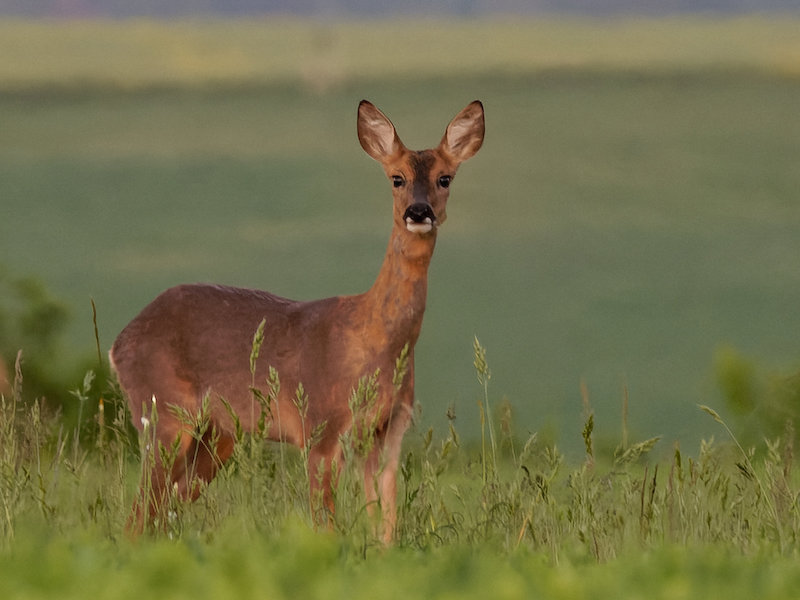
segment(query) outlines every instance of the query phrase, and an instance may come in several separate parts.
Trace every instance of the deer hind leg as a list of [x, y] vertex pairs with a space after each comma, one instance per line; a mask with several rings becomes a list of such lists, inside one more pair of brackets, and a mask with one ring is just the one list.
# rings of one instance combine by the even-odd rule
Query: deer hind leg
[[390, 544], [396, 532], [397, 512], [397, 475], [401, 452], [402, 439], [411, 422], [412, 410], [409, 405], [401, 404], [392, 414], [385, 427], [377, 432], [376, 442], [365, 463], [364, 479], [365, 493], [368, 511], [378, 523], [377, 534], [385, 544]]
[[335, 494], [342, 465], [342, 451], [338, 438], [329, 437], [322, 440], [309, 449], [308, 468], [310, 491], [310, 504], [313, 521], [318, 526], [331, 528], [333, 524], [333, 517], [335, 513]]
[[160, 524], [160, 529], [167, 525], [170, 498], [175, 497], [183, 501], [195, 501], [205, 485], [213, 479], [221, 467], [233, 452], [234, 440], [231, 435], [211, 425], [204, 433], [182, 430], [168, 446], [162, 442], [151, 459], [149, 470], [145, 464], [138, 496], [126, 527], [127, 531], [134, 536], [143, 533], [145, 528]]
[[145, 438], [141, 440], [142, 452], [142, 470], [138, 493], [126, 526], [127, 533], [134, 537], [140, 535], [160, 521], [163, 526], [168, 496], [172, 487], [172, 465], [179, 460], [180, 449], [184, 446], [183, 436], [172, 428], [169, 434], [165, 431], [170, 423], [160, 423], [158, 432], [153, 432], [149, 425], [144, 427], [139, 435]]
[[168, 521], [168, 510], [170, 499], [175, 498], [185, 501], [192, 501], [196, 499], [205, 485], [212, 480], [222, 465], [233, 453], [234, 437], [212, 420], [191, 424], [184, 422], [170, 411], [162, 411], [154, 431], [142, 419], [143, 451], [142, 477], [137, 498], [126, 526], [128, 533], [134, 536], [141, 534], [147, 528], [159, 524], [160, 528], [165, 528]]
[[187, 501], [195, 501], [205, 485], [211, 481], [233, 452], [234, 438], [212, 422], [203, 427], [203, 430], [183, 431], [178, 446], [179, 450], [172, 465], [170, 482], [180, 498]]

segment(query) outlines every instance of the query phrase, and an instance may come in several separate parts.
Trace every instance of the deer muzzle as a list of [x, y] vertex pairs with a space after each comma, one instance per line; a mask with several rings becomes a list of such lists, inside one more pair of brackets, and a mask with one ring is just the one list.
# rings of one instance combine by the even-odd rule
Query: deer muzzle
[[406, 228], [411, 232], [420, 234], [430, 232], [436, 224], [436, 217], [430, 204], [426, 202], [417, 202], [408, 207], [405, 212], [403, 217], [406, 224]]

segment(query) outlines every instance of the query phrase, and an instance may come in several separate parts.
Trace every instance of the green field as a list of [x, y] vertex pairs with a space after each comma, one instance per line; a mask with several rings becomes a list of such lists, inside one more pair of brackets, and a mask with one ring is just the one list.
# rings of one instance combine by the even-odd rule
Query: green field
[[[719, 405], [712, 364], [717, 347], [729, 344], [771, 368], [793, 370], [797, 367], [800, 287], [798, 120], [800, 46], [794, 22], [746, 19], [723, 22], [683, 21], [480, 23], [376, 23], [371, 27], [309, 25], [301, 22], [158, 24], [145, 22], [69, 24], [4, 23], [1, 39], [20, 53], [0, 52], [0, 174], [4, 217], [0, 223], [3, 264], [14, 273], [36, 275], [72, 307], [72, 326], [61, 357], [92, 354], [90, 296], [96, 300], [103, 349], [127, 321], [163, 288], [179, 282], [205, 280], [257, 287], [303, 299], [363, 291], [380, 265], [388, 230], [388, 188], [378, 167], [362, 153], [355, 136], [355, 107], [366, 96], [386, 110], [412, 148], [436, 144], [450, 116], [475, 97], [486, 103], [488, 130], [485, 149], [461, 171], [432, 270], [429, 305], [418, 355], [423, 424], [443, 425], [446, 406], [453, 404], [467, 431], [475, 431], [476, 413], [469, 352], [474, 334], [486, 345], [495, 366], [494, 388], [514, 404], [522, 431], [553, 430], [565, 446], [580, 445], [568, 432], [579, 421], [581, 380], [586, 382], [604, 431], [614, 433], [625, 387], [630, 397], [632, 427], [644, 435], [662, 435], [696, 445], [704, 433], [693, 416], [696, 402]], [[323, 36], [339, 60], [340, 78], [319, 88], [308, 74], [314, 36]], [[410, 56], [391, 62], [397, 48], [377, 46], [375, 54], [352, 50], [374, 45], [375, 31], [409, 31]], [[227, 80], [215, 69], [227, 46], [260, 68], [225, 68]], [[196, 58], [183, 64], [167, 55], [157, 64], [147, 51], [161, 46]], [[479, 58], [466, 40], [503, 40]], [[369, 65], [378, 60], [394, 65], [384, 73]], [[304, 50], [281, 46], [289, 34]], [[467, 56], [453, 71], [453, 55]], [[58, 73], [45, 69], [57, 57]]]
[[[129, 319], [162, 289], [179, 282], [207, 281], [257, 287], [302, 300], [365, 290], [378, 271], [389, 233], [389, 184], [355, 139], [357, 101], [367, 97], [390, 116], [407, 146], [436, 145], [449, 119], [472, 99], [483, 100], [487, 117], [486, 145], [458, 174], [432, 266], [425, 324], [417, 351], [417, 396], [422, 410], [407, 445], [414, 458], [406, 491], [426, 487], [408, 506], [399, 547], [380, 552], [358, 524], [358, 499], [346, 508], [340, 530], [330, 535], [310, 532], [303, 506], [303, 482], [279, 481], [293, 500], [248, 497], [240, 462], [223, 485], [213, 485], [204, 505], [189, 508], [176, 536], [131, 546], [118, 538], [136, 479], [134, 453], [121, 444], [72, 454], [56, 419], [33, 440], [27, 411], [19, 414], [13, 427], [20, 452], [2, 459], [0, 597], [132, 596], [137, 580], [176, 597], [367, 597], [384, 596], [601, 598], [790, 597], [798, 587], [796, 474], [787, 445], [769, 452], [758, 429], [730, 420], [737, 438], [756, 441], [756, 475], [722, 443], [709, 448], [700, 440], [728, 439], [723, 427], [697, 409], [698, 402], [725, 412], [716, 368], [733, 347], [774, 387], [800, 366], [800, 118], [800, 26], [796, 19], [699, 19], [320, 23], [297, 21], [211, 22], [0, 22], [0, 275], [33, 276], [70, 307], [71, 323], [56, 351], [45, 360], [74, 414], [84, 365], [96, 365], [90, 298], [95, 301], [102, 353]], [[479, 481], [480, 390], [472, 365], [475, 335], [488, 350], [493, 408], [511, 407], [517, 454], [530, 433], [539, 434], [528, 459], [504, 450], [496, 483]], [[629, 435], [631, 441], [662, 436], [648, 465], [610, 466], [613, 448]], [[554, 442], [566, 454], [549, 498], [524, 487], [521, 468], [545, 477]], [[593, 406], [598, 468], [583, 463], [585, 401]], [[449, 406], [463, 444], [447, 460], [436, 458], [446, 443]], [[657, 463], [659, 468], [650, 515], [643, 504]], [[84, 410], [90, 415], [106, 385], [100, 380]], [[27, 565], [36, 560], [49, 575], [37, 581]], [[5, 338], [0, 348], [13, 363], [14, 342]], [[319, 576], [310, 578], [296, 565], [308, 563]], [[681, 509], [686, 526], [676, 528], [673, 511]], [[681, 468], [688, 483], [676, 492]], [[265, 474], [259, 489], [275, 485]], [[684, 463], [676, 467], [675, 441]]]

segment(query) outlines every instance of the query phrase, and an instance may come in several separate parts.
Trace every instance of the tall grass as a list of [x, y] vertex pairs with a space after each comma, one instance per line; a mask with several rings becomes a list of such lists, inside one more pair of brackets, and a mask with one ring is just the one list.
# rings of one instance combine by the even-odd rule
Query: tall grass
[[[677, 544], [695, 546], [717, 545], [744, 555], [787, 555], [797, 551], [800, 528], [792, 440], [767, 440], [762, 448], [748, 448], [705, 440], [694, 457], [676, 446], [670, 461], [654, 462], [647, 459], [658, 438], [620, 446], [610, 455], [599, 451], [593, 441], [593, 414], [588, 406], [583, 434], [587, 450], [583, 463], [568, 465], [557, 447], [540, 441], [535, 434], [521, 441], [506, 424], [502, 440], [494, 437], [496, 412], [492, 409], [485, 350], [475, 341], [475, 362], [481, 385], [479, 404], [490, 436], [478, 447], [464, 446], [451, 419], [448, 435], [438, 440], [432, 430], [411, 432], [401, 466], [399, 481], [399, 519], [396, 545], [407, 548], [488, 547], [509, 555], [524, 548], [553, 564], [579, 556], [603, 563], [636, 549], [650, 549]], [[24, 380], [18, 368], [13, 393], [0, 404], [1, 541], [6, 550], [13, 549], [21, 524], [74, 535], [87, 528], [100, 538], [119, 540], [127, 513], [134, 500], [136, 459], [144, 463], [144, 479], [156, 448], [149, 434], [157, 425], [157, 410], [151, 413], [138, 450], [130, 444], [123, 410], [112, 424], [93, 423], [66, 432], [58, 415], [43, 413], [39, 403], [23, 405], [20, 400]], [[314, 522], [309, 503], [306, 452], [263, 442], [263, 432], [247, 434], [238, 429], [236, 452], [195, 504], [185, 504], [175, 498], [170, 502], [167, 526], [156, 529], [175, 539], [213, 539], [232, 528], [247, 537], [273, 534], [297, 519], [310, 528]], [[365, 455], [365, 432], [352, 432], [336, 499], [333, 534], [344, 552], [363, 557], [380, 547], [366, 510], [359, 465]], [[75, 396], [80, 403], [100, 402], [101, 398], [90, 397], [92, 374]], [[711, 428], [718, 425], [736, 442], [736, 438], [716, 412], [706, 407]], [[354, 396], [354, 406], [372, 397], [368, 379]], [[101, 399], [107, 405], [122, 402], [111, 383]]]
[[[407, 440], [399, 474], [399, 517], [394, 548], [386, 548], [377, 538], [363, 496], [358, 434], [345, 440], [347, 461], [340, 479], [331, 529], [316, 529], [308, 496], [309, 473], [303, 451], [263, 442], [263, 430], [247, 434], [238, 429], [235, 453], [194, 504], [171, 498], [162, 524], [131, 545], [121, 531], [135, 496], [139, 460], [146, 472], [156, 449], [152, 435], [160, 408], [153, 407], [138, 449], [129, 439], [123, 409], [112, 423], [97, 421], [66, 431], [59, 415], [43, 413], [39, 403], [22, 404], [23, 377], [18, 364], [12, 395], [0, 399], [0, 591], [6, 597], [78, 596], [89, 591], [121, 598], [144, 592], [199, 597], [294, 597], [305, 592], [319, 597], [400, 597], [405, 595], [517, 598], [536, 593], [550, 598], [587, 597], [702, 597], [702, 593], [730, 590], [729, 598], [748, 598], [756, 589], [761, 598], [779, 598], [800, 581], [800, 572], [794, 564], [800, 527], [792, 435], [751, 449], [740, 446], [731, 430], [713, 409], [705, 407], [711, 432], [719, 426], [735, 443], [703, 442], [694, 457], [676, 445], [669, 460], [652, 461], [650, 452], [658, 439], [632, 443], [624, 437], [615, 451], [604, 452], [594, 443], [593, 414], [587, 396], [583, 431], [586, 453], [582, 462], [570, 464], [558, 448], [533, 434], [524, 440], [513, 434], [513, 418], [494, 410], [485, 348], [474, 342], [479, 409], [494, 433], [482, 444], [464, 446], [451, 413], [448, 435], [437, 439], [432, 431], [413, 430]], [[113, 382], [108, 382], [101, 397], [91, 396], [91, 373], [75, 400], [115, 407], [122, 401]], [[369, 403], [371, 385], [365, 379], [362, 400]]]

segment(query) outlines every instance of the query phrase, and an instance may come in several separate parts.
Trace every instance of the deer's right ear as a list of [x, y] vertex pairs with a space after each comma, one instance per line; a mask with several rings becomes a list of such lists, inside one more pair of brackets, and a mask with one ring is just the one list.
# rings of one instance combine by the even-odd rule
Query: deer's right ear
[[382, 163], [402, 149], [402, 143], [397, 135], [393, 124], [383, 113], [367, 100], [362, 100], [359, 105], [357, 125], [358, 137], [362, 147], [369, 156]]

